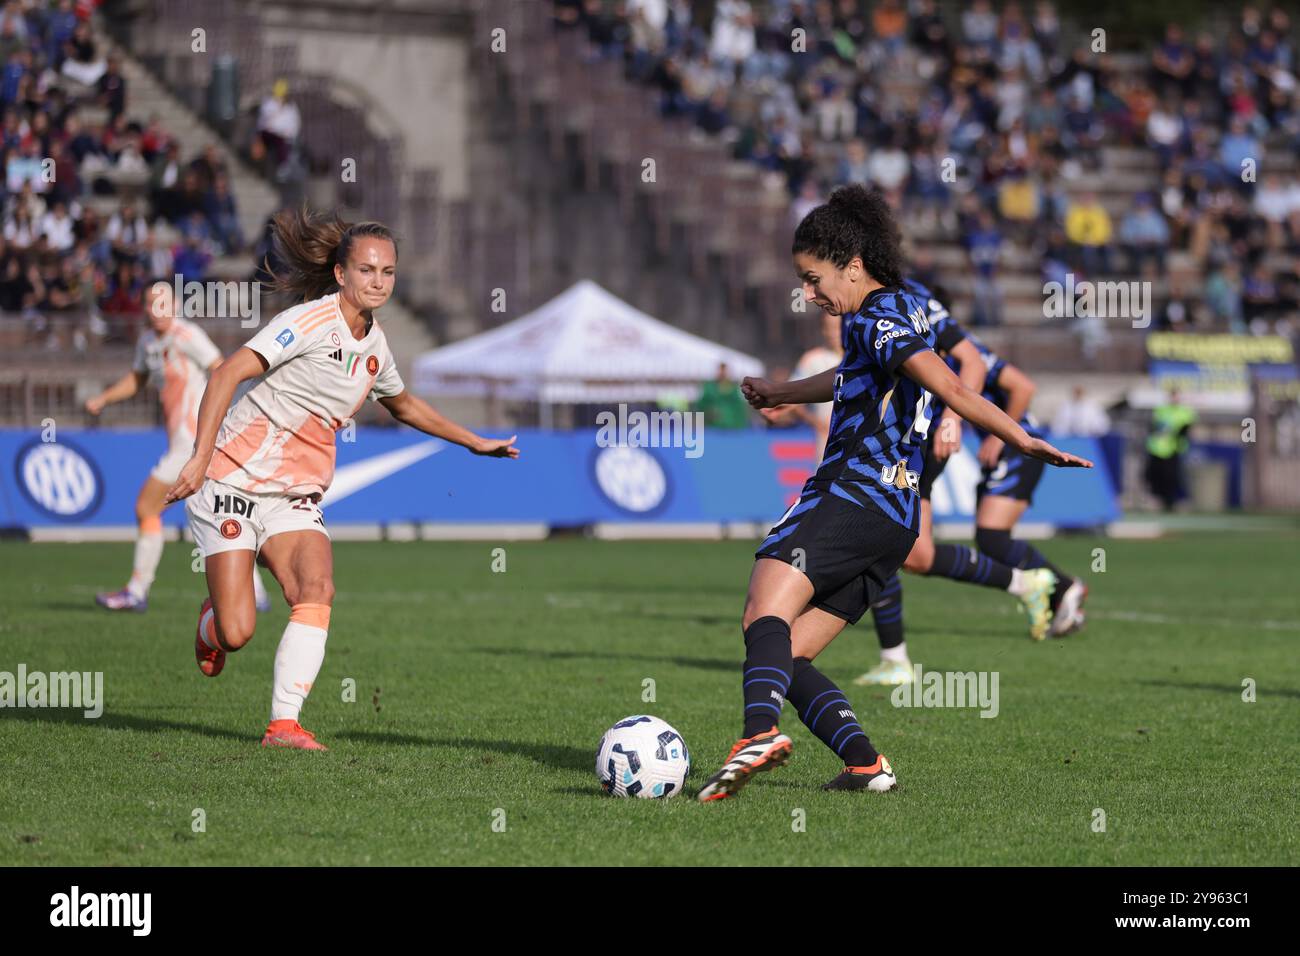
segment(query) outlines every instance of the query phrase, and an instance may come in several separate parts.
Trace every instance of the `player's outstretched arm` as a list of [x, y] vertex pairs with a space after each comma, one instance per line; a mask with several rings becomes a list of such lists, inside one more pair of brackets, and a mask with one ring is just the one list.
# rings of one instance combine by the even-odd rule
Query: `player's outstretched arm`
[[193, 456], [182, 469], [177, 480], [164, 498], [165, 505], [183, 499], [194, 493], [202, 486], [215, 446], [218, 430], [238, 386], [243, 381], [263, 374], [269, 366], [262, 356], [245, 346], [238, 349], [214, 370], [208, 380], [198, 412], [197, 432]]
[[100, 393], [85, 401], [85, 408], [90, 414], [98, 416], [104, 407], [111, 404], [129, 399], [139, 392], [147, 379], [146, 374], [132, 370]]
[[1018, 423], [980, 395], [965, 386], [933, 351], [923, 350], [913, 355], [901, 364], [901, 371], [940, 399], [967, 421], [997, 436], [1022, 453], [1060, 467], [1092, 467], [1092, 462], [1060, 451], [1044, 440], [1030, 437]]
[[838, 370], [833, 368], [807, 378], [781, 383], [775, 383], [761, 377], [745, 377], [741, 384], [742, 393], [751, 406], [757, 409], [770, 408], [787, 404], [812, 404], [830, 401], [834, 398], [834, 381]]
[[512, 436], [508, 439], [490, 439], [484, 438], [448, 419], [423, 400], [403, 390], [399, 395], [377, 399], [395, 419], [429, 435], [460, 445], [475, 454], [496, 457], [518, 459], [520, 452], [513, 444], [518, 436]]
[[[1028, 411], [1030, 403], [1036, 391], [1036, 385], [1027, 375], [1010, 363], [1005, 363], [999, 372], [996, 385], [1008, 395], [1004, 411], [1007, 416], [1018, 422], [1022, 420]], [[977, 456], [980, 463], [986, 467], [994, 467], [999, 459], [1003, 448], [1003, 441], [995, 435], [990, 434], [984, 441]]]

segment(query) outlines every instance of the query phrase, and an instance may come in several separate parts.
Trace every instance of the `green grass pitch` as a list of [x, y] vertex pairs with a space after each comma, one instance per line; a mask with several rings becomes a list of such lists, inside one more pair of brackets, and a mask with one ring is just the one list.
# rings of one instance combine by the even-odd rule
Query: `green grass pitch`
[[[193, 664], [192, 636], [203, 584], [182, 544], [168, 545], [148, 613], [111, 615], [92, 606], [94, 590], [119, 585], [129, 569], [130, 545], [0, 544], [0, 671], [103, 671], [106, 712], [97, 720], [54, 709], [0, 709], [0, 864], [127, 865], [156, 864], [926, 864], [1299, 864], [1300, 612], [1296, 572], [1300, 534], [1285, 525], [1272, 533], [1188, 534], [1152, 542], [1062, 538], [1042, 546], [1060, 565], [1089, 574], [1091, 623], [1077, 638], [1032, 644], [1012, 600], [986, 589], [908, 576], [904, 580], [909, 649], [926, 670], [999, 672], [1000, 714], [985, 720], [973, 709], [897, 709], [886, 692], [855, 688], [850, 680], [878, 658], [870, 619], [843, 634], [817, 663], [844, 688], [875, 745], [894, 763], [901, 789], [887, 795], [821, 792], [839, 765], [788, 710], [783, 726], [796, 742], [790, 765], [758, 779], [736, 800], [701, 806], [692, 799], [618, 800], [603, 796], [594, 774], [594, 748], [606, 727], [630, 713], [657, 713], [683, 733], [694, 759], [688, 795], [716, 768], [739, 730], [740, 610], [753, 552], [748, 543], [604, 543], [575, 539], [505, 545], [505, 573], [493, 572], [493, 543], [339, 543], [335, 548], [337, 593], [326, 660], [302, 719], [331, 752], [264, 751], [257, 745], [267, 717], [273, 656], [288, 611], [279, 599], [251, 643], [210, 681]], [[1095, 548], [1104, 548], [1105, 573], [1089, 573]], [[1256, 702], [1242, 701], [1245, 678], [1256, 681]], [[641, 700], [647, 677], [654, 680], [655, 702]], [[355, 702], [342, 699], [348, 678], [356, 682]]]

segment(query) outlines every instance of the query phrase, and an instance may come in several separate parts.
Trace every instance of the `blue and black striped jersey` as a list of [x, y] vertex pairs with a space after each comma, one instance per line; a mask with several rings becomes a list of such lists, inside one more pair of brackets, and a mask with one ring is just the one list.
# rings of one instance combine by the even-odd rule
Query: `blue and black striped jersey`
[[935, 346], [935, 334], [929, 322], [925, 300], [899, 288], [872, 291], [858, 311], [843, 317], [841, 327], [844, 355], [835, 378], [833, 409], [825, 455], [811, 482], [858, 504], [873, 507], [904, 526], [916, 531], [919, 519], [917, 496], [922, 446], [929, 427], [929, 393], [898, 370], [909, 357]]
[[[957, 371], [957, 365], [950, 357], [951, 350], [967, 336], [942, 302], [938, 300], [930, 289], [916, 280], [908, 279], [903, 281], [903, 288], [925, 302], [929, 321], [936, 338], [935, 350], [946, 359], [950, 367]], [[945, 406], [940, 399], [931, 397], [931, 421], [936, 421], [943, 413]]]

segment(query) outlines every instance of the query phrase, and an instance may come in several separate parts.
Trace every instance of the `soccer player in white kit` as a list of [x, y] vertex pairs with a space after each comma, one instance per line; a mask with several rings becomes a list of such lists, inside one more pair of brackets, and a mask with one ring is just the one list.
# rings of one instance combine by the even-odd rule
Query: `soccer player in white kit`
[[[199, 325], [177, 316], [171, 285], [161, 279], [147, 286], [144, 302], [149, 325], [138, 340], [131, 371], [84, 404], [87, 412], [98, 417], [105, 406], [131, 398], [148, 384], [159, 390], [169, 441], [168, 450], [156, 464], [140, 490], [135, 507], [138, 529], [131, 578], [119, 591], [97, 594], [96, 603], [110, 611], [147, 611], [149, 593], [163, 552], [162, 516], [165, 495], [192, 454], [196, 430], [198, 408], [208, 376], [222, 361], [221, 353]], [[269, 601], [259, 576], [254, 574], [258, 610], [269, 610]]]
[[518, 458], [514, 439], [487, 440], [445, 418], [406, 390], [374, 313], [393, 293], [397, 259], [396, 242], [387, 227], [373, 222], [349, 224], [332, 215], [284, 212], [275, 217], [273, 239], [282, 270], [275, 278], [276, 288], [304, 301], [280, 313], [213, 372], [201, 403], [194, 453], [167, 495], [168, 502], [186, 498], [191, 529], [205, 559], [209, 596], [200, 609], [194, 648], [199, 668], [208, 677], [221, 673], [227, 655], [248, 643], [256, 622], [249, 577], [256, 556], [272, 572], [292, 610], [275, 657], [270, 721], [262, 746], [326, 750], [299, 722], [300, 711], [322, 665], [334, 593], [331, 546], [318, 502], [334, 476], [335, 436], [367, 399], [379, 401], [400, 422], [483, 456]]

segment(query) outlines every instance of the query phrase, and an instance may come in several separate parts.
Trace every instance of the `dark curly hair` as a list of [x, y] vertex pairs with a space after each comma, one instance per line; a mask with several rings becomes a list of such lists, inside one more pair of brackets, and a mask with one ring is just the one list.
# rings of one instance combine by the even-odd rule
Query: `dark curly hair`
[[827, 203], [815, 208], [804, 217], [795, 231], [791, 254], [805, 253], [831, 262], [838, 268], [844, 268], [855, 255], [860, 256], [867, 272], [885, 287], [899, 286], [903, 278], [903, 258], [900, 232], [893, 214], [881, 192], [859, 184], [851, 184], [834, 189]]

